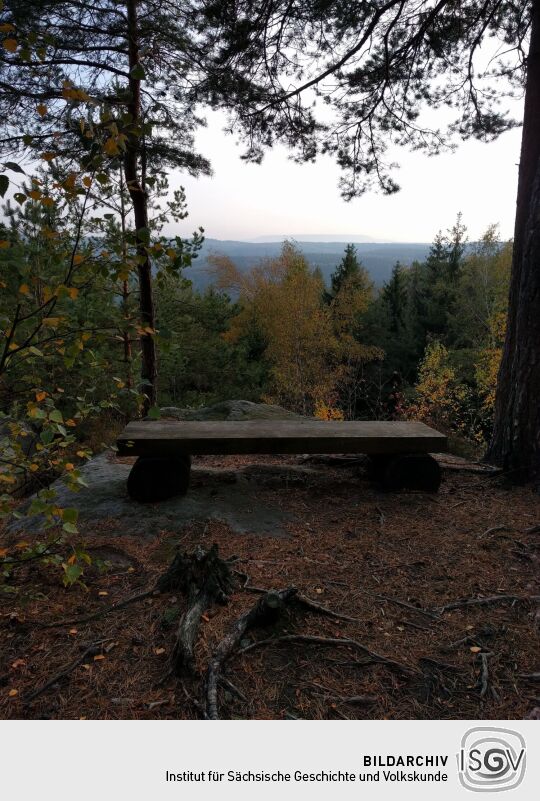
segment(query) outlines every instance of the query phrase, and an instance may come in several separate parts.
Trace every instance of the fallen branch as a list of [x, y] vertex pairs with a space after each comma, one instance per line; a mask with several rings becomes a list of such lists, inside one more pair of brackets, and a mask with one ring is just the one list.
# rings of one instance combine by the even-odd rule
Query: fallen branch
[[46, 622], [41, 622], [37, 621], [34, 625], [36, 625], [40, 628], [50, 628], [61, 627], [71, 625], [80, 625], [92, 621], [121, 610], [131, 604], [144, 599], [150, 596], [158, 593], [155, 588], [140, 592], [114, 604], [97, 611], [81, 617], [67, 619], [63, 619], [58, 621]]
[[500, 603], [513, 602], [526, 603], [534, 601], [540, 601], [540, 595], [522, 596], [507, 594], [502, 595], [492, 596], [481, 598], [468, 598], [458, 600], [437, 608], [437, 612], [441, 614], [449, 610], [476, 605], [486, 605]]
[[430, 665], [440, 670], [448, 670], [452, 671], [461, 672], [462, 668], [460, 666], [438, 660], [431, 657], [421, 657], [418, 661], [422, 664]]
[[341, 702], [341, 703], [367, 705], [377, 703], [379, 699], [376, 696], [368, 695], [344, 696], [334, 693], [327, 688], [313, 681], [312, 686], [316, 687], [320, 692], [315, 691], [315, 694], [321, 696], [327, 700], [333, 700]]
[[301, 594], [297, 594], [294, 599], [294, 602], [299, 604], [312, 611], [335, 619], [350, 622], [363, 622], [359, 619], [344, 615], [336, 612], [312, 600]]
[[415, 612], [421, 615], [423, 615], [433, 620], [439, 620], [439, 615], [431, 611], [426, 610], [420, 607], [417, 607], [412, 604], [406, 602], [395, 598], [383, 595], [377, 595], [376, 597], [378, 598]]
[[63, 678], [67, 676], [77, 667], [84, 662], [87, 657], [96, 655], [100, 653], [102, 644], [109, 641], [113, 638], [106, 638], [97, 641], [88, 646], [82, 654], [75, 660], [64, 667], [40, 687], [30, 693], [23, 699], [24, 703], [29, 703]]
[[479, 535], [479, 539], [484, 538], [496, 533], [504, 531], [512, 531], [512, 528], [504, 524], [499, 524], [486, 529], [483, 533]]
[[439, 650], [443, 653], [449, 653], [459, 647], [466, 645], [481, 646], [476, 635], [469, 635], [457, 640], [452, 642], [447, 645], [439, 647]]
[[379, 699], [375, 696], [363, 695], [358, 696], [352, 696], [348, 697], [338, 696], [333, 697], [341, 703], [348, 704], [369, 705], [377, 703]]
[[230, 680], [223, 676], [220, 676], [219, 683], [228, 690], [231, 694], [235, 696], [240, 700], [247, 703], [248, 699]]

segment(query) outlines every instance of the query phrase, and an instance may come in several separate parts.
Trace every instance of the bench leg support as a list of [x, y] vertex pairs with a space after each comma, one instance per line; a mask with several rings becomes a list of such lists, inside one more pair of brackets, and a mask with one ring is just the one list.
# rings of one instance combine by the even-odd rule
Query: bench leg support
[[437, 492], [441, 482], [441, 470], [437, 461], [428, 454], [404, 454], [400, 455], [377, 456], [371, 459], [370, 468], [370, 477], [381, 484], [382, 488], [387, 491], [396, 491], [402, 489], [414, 490], [428, 492]]
[[191, 459], [188, 454], [171, 457], [150, 457], [142, 456], [138, 458], [129, 475], [127, 485], [128, 493], [132, 499], [142, 503], [152, 503], [165, 500], [174, 496], [185, 494], [189, 486], [191, 463]]

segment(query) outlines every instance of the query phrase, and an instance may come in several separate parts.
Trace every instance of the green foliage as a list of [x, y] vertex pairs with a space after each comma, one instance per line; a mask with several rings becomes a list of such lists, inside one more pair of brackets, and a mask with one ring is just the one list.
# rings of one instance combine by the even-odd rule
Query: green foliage
[[[440, 426], [484, 445], [490, 436], [495, 400], [495, 390], [506, 325], [506, 309], [512, 253], [511, 243], [500, 244], [495, 226], [490, 226], [479, 243], [469, 252], [462, 251], [456, 269], [448, 258], [443, 261], [444, 266], [453, 270], [448, 277], [452, 300], [446, 310], [446, 323], [442, 328], [424, 329], [428, 339], [408, 413], [436, 422]], [[428, 260], [425, 270], [433, 270], [433, 259]], [[442, 343], [438, 336], [443, 338], [447, 344]]]
[[341, 262], [331, 276], [330, 280], [331, 284], [330, 291], [328, 294], [328, 300], [334, 299], [346, 282], [349, 287], [354, 287], [355, 291], [362, 291], [367, 295], [371, 294], [373, 286], [368, 273], [358, 258], [357, 250], [354, 244], [348, 244]]
[[268, 369], [261, 355], [255, 332], [249, 330], [236, 342], [229, 341], [225, 335], [240, 308], [226, 295], [211, 289], [203, 293], [196, 292], [189, 281], [175, 276], [166, 276], [156, 286], [156, 303], [158, 326], [161, 338], [164, 330], [168, 333], [167, 344], [162, 349], [160, 360], [160, 373], [163, 405], [198, 406], [236, 397], [257, 400], [263, 390]]

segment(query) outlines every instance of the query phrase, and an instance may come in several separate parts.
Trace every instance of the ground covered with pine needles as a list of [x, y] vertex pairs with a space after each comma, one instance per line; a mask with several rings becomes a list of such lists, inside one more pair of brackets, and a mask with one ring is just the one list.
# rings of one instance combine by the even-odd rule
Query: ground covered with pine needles
[[[218, 692], [220, 717], [246, 719], [333, 719], [338, 718], [405, 719], [515, 719], [538, 716], [540, 704], [538, 629], [540, 625], [540, 497], [530, 488], [509, 486], [500, 475], [446, 468], [438, 495], [405, 492], [386, 495], [368, 482], [360, 465], [326, 461], [323, 479], [261, 487], [261, 495], [295, 514], [284, 538], [238, 534], [218, 520], [199, 522], [146, 539], [117, 535], [114, 519], [82, 533], [93, 562], [81, 586], [64, 589], [56, 572], [33, 561], [16, 572], [16, 594], [3, 597], [0, 620], [0, 718], [74, 719], [191, 719], [205, 716], [204, 696], [208, 666], [217, 647], [238, 618], [260, 599], [263, 590], [294, 588], [314, 605], [288, 607], [271, 623], [248, 629], [226, 662]], [[177, 626], [188, 600], [177, 591], [156, 592], [111, 612], [108, 607], [152, 588], [178, 550], [187, 553], [216, 544], [231, 569], [235, 584], [227, 603], [213, 604], [204, 612], [196, 644], [194, 671], [181, 677], [170, 672], [170, 662]], [[248, 463], [248, 457], [201, 457], [200, 463], [231, 468]], [[257, 457], [258, 462], [285, 466], [296, 458]], [[101, 614], [90, 621], [80, 620], [95, 611]]]

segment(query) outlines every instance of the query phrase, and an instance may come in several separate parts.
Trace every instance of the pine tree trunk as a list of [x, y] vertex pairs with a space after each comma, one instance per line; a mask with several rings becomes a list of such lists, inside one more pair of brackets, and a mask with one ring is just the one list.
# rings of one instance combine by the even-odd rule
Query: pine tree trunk
[[500, 465], [519, 481], [538, 481], [540, 477], [540, 0], [533, 0], [531, 38], [527, 67], [524, 117], [519, 174], [507, 335], [498, 379], [493, 436], [486, 456], [488, 460]]
[[[131, 115], [134, 132], [128, 139], [124, 164], [124, 171], [128, 189], [133, 205], [135, 225], [137, 233], [137, 249], [140, 260], [138, 267], [140, 316], [141, 328], [155, 331], [155, 317], [152, 286], [151, 265], [147, 250], [148, 214], [147, 194], [140, 178], [138, 166], [142, 143], [141, 97], [140, 78], [131, 76], [129, 80], [130, 99], [128, 110]], [[155, 342], [152, 334], [147, 332], [141, 335], [141, 378], [146, 399], [143, 405], [143, 413], [147, 413], [149, 408], [157, 404], [157, 362]], [[139, 55], [137, 9], [137, 0], [127, 0], [128, 42], [130, 77], [139, 63]]]

